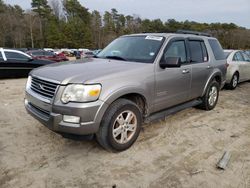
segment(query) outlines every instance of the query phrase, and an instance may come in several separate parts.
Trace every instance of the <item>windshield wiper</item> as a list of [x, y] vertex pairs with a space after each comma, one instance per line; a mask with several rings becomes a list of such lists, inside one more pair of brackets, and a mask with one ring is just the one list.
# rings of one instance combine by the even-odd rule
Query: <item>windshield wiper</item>
[[112, 59], [120, 60], [127, 61], [125, 58], [118, 56], [105, 56], [105, 58]]

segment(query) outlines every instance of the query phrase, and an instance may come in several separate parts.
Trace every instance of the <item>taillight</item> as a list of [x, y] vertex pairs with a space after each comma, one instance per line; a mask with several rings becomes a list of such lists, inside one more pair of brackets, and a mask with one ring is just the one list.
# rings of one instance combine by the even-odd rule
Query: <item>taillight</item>
[[227, 69], [229, 66], [229, 64], [227, 63], [225, 65]]

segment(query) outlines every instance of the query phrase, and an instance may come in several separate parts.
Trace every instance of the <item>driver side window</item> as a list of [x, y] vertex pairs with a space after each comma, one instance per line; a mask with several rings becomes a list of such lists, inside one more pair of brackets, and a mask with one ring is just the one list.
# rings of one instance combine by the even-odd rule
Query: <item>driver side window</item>
[[164, 60], [165, 59], [169, 57], [175, 57], [180, 58], [182, 63], [185, 63], [187, 60], [186, 49], [184, 40], [179, 40], [181, 41], [176, 41], [172, 42], [165, 52], [163, 58], [164, 56]]
[[233, 58], [233, 61], [244, 61], [243, 56], [238, 52], [236, 52]]

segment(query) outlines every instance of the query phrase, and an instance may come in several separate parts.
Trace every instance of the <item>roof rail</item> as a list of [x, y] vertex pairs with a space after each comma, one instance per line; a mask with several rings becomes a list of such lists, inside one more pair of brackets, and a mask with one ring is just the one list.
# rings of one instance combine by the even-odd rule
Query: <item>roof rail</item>
[[176, 33], [185, 34], [191, 34], [200, 36], [204, 36], [211, 37], [212, 35], [208, 33], [202, 32], [193, 31], [189, 30], [177, 30]]

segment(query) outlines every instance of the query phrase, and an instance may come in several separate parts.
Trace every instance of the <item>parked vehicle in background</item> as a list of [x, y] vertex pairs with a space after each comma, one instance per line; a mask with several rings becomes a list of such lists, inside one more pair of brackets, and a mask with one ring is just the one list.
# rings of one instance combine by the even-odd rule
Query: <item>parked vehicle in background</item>
[[237, 87], [238, 83], [245, 81], [250, 80], [250, 58], [244, 51], [240, 50], [224, 50], [227, 56], [227, 60], [228, 66], [226, 80], [226, 87], [233, 90], [234, 89]]
[[83, 48], [80, 48], [77, 50], [84, 53], [90, 51], [89, 49]]
[[76, 58], [77, 59], [81, 59], [81, 52], [77, 50], [76, 49], [73, 53]]
[[250, 57], [250, 50], [245, 50], [244, 52]]
[[27, 51], [26, 53], [33, 57], [35, 59], [42, 59], [49, 60], [57, 62], [67, 61], [69, 60], [63, 53], [57, 54], [56, 54], [53, 52], [42, 50], [33, 50], [31, 51]]
[[102, 51], [102, 49], [95, 49], [97, 50], [93, 50], [94, 55], [96, 55]]
[[94, 55], [93, 51], [90, 51], [82, 53], [81, 57], [82, 55], [82, 58], [89, 58], [94, 57], [95, 53]]
[[10, 78], [27, 77], [30, 71], [34, 68], [35, 68], [53, 63], [53, 61], [45, 60], [41, 60], [33, 59], [32, 57], [25, 53], [20, 51], [0, 48], [0, 78]]
[[[26, 91], [25, 107], [30, 114], [50, 129], [63, 135], [71, 134], [82, 135], [95, 134], [100, 145], [111, 151], [120, 151], [128, 149], [136, 140], [140, 132], [142, 123], [155, 120], [189, 107], [196, 106], [205, 110], [212, 110], [217, 104], [220, 88], [224, 86], [226, 74], [226, 60], [225, 55], [217, 39], [201, 33], [182, 31], [182, 34], [151, 33], [147, 34], [138, 34], [122, 36], [112, 42], [94, 58], [85, 59], [81, 61], [59, 64], [35, 70], [31, 72], [27, 82]], [[36, 87], [39, 83], [41, 86], [37, 91]]]
[[44, 48], [43, 50], [45, 51], [54, 52], [54, 49], [52, 48]]
[[28, 48], [15, 48], [12, 50], [19, 50], [17, 51], [27, 52], [28, 50]]

